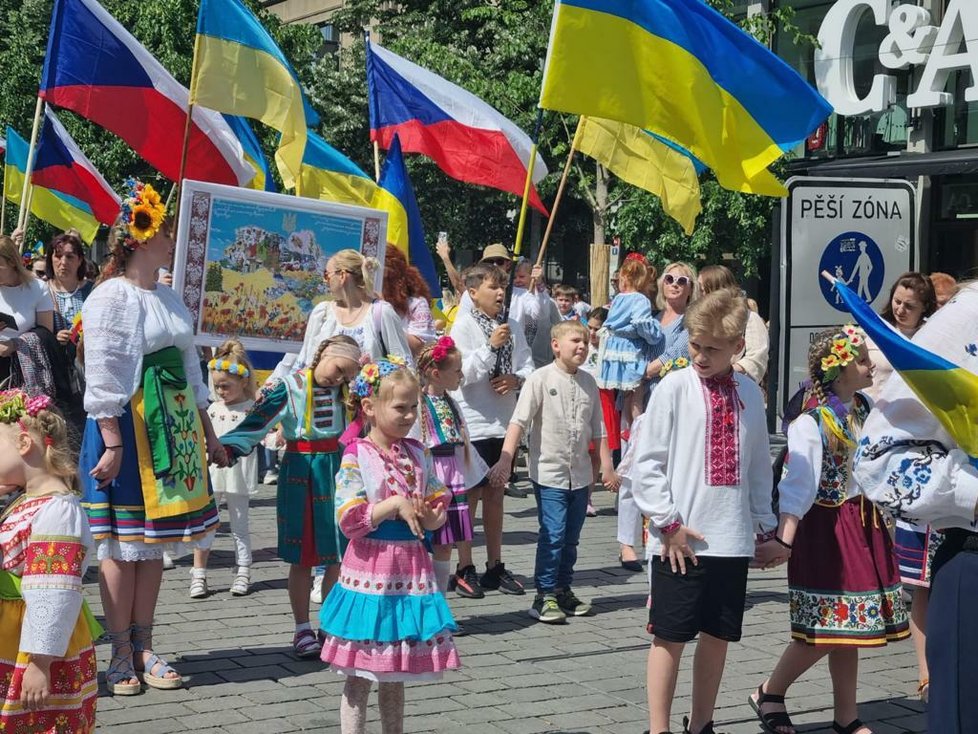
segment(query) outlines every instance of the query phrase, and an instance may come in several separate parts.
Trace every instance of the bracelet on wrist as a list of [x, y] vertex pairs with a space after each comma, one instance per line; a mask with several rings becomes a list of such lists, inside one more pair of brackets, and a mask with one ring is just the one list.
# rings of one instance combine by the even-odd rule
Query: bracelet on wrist
[[792, 546], [776, 535], [773, 539], [775, 542], [784, 548], [790, 550], [792, 549]]
[[117, 444], [119, 445], [111, 445], [113, 446], [105, 445], [104, 448], [106, 450], [112, 450], [121, 449], [123, 448], [122, 444]]
[[659, 532], [664, 536], [667, 536], [671, 535], [677, 531], [682, 527], [682, 522], [677, 520], [662, 527], [658, 528]]

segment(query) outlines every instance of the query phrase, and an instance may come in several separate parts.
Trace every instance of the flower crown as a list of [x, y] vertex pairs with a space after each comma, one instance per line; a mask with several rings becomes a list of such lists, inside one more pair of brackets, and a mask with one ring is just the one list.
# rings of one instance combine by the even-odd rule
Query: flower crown
[[842, 369], [858, 357], [858, 348], [865, 343], [865, 336], [862, 331], [853, 325], [849, 324], [843, 327], [840, 333], [833, 337], [829, 354], [823, 357], [820, 364], [823, 375], [821, 382], [827, 386], [838, 378]]
[[401, 369], [406, 369], [406, 363], [403, 358], [393, 355], [388, 355], [386, 359], [382, 359], [375, 362], [368, 363], [362, 367], [359, 373], [350, 386], [351, 398], [358, 402], [365, 398], [374, 396], [379, 389], [382, 379], [387, 376]]
[[127, 228], [125, 243], [129, 249], [133, 249], [151, 239], [159, 230], [166, 215], [166, 206], [157, 191], [149, 184], [131, 178], [126, 181], [127, 194], [123, 200], [121, 212], [122, 221]]
[[225, 359], [213, 359], [208, 362], [208, 369], [211, 371], [223, 372], [244, 378], [249, 376], [251, 372], [245, 365]]
[[33, 418], [52, 405], [52, 400], [48, 395], [42, 394], [31, 398], [25, 391], [18, 389], [11, 389], [0, 392], [0, 423], [9, 424], [19, 421], [26, 415]]
[[38, 240], [31, 248], [25, 250], [22, 257], [23, 263], [26, 268], [30, 268], [33, 262], [44, 258], [44, 243]]
[[672, 370], [685, 368], [689, 366], [689, 360], [684, 357], [679, 357], [673, 360], [669, 360], [662, 365], [659, 373], [659, 377], [662, 378]]
[[442, 336], [437, 341], [431, 353], [433, 361], [438, 364], [444, 361], [448, 356], [450, 352], [456, 348], [454, 340], [449, 336]]

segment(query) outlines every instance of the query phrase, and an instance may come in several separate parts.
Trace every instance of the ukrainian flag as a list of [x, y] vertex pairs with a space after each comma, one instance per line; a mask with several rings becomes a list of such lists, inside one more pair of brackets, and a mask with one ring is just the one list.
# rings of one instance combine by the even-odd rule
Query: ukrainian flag
[[388, 212], [387, 241], [397, 247], [410, 259], [409, 243], [410, 239], [408, 217], [403, 206], [394, 195], [382, 188], [351, 160], [330, 145], [312, 130], [307, 130], [307, 142], [300, 171], [298, 192], [304, 197], [313, 198], [378, 209]]
[[261, 148], [260, 142], [251, 127], [243, 117], [225, 114], [223, 117], [242, 145], [245, 160], [255, 172], [255, 177], [247, 184], [246, 188], [275, 192], [276, 188], [267, 160]]
[[927, 350], [907, 339], [890, 327], [872, 310], [870, 306], [840, 280], [835, 278], [834, 286], [849, 311], [925, 406], [938, 420], [963, 451], [972, 458], [972, 463], [978, 463], [978, 376], [946, 359]]
[[426, 241], [423, 223], [413, 188], [404, 162], [399, 135], [395, 133], [390, 143], [381, 173], [379, 186], [395, 198], [405, 213], [408, 230], [409, 244], [408, 261], [419, 270], [427, 285], [433, 300], [442, 298], [441, 287], [434, 261]]
[[[31, 213], [37, 218], [50, 224], [61, 230], [76, 229], [85, 243], [91, 243], [97, 234], [100, 225], [88, 204], [70, 195], [51, 189], [33, 185], [29, 196]], [[26, 171], [29, 147], [27, 142], [8, 126], [7, 131], [7, 145], [4, 174], [4, 198], [16, 204], [21, 204]]]
[[690, 157], [641, 129], [626, 123], [582, 116], [572, 144], [573, 148], [593, 158], [623, 181], [648, 191], [659, 197], [664, 211], [681, 225], [687, 234], [691, 234], [702, 207], [696, 167]]
[[[802, 142], [833, 111], [830, 105], [786, 63], [700, 0], [557, 0], [549, 44], [540, 104], [544, 108], [624, 122], [663, 136], [686, 149], [712, 169], [723, 187], [749, 193], [763, 193], [767, 166]], [[778, 195], [787, 195], [782, 186]]]
[[283, 54], [267, 31], [249, 10], [238, 0], [201, 0], [197, 29], [194, 69], [190, 85], [190, 102], [224, 113], [256, 119], [280, 131], [282, 135], [275, 158], [286, 188], [296, 186], [306, 142], [306, 127], [317, 123], [310, 118], [298, 78]]

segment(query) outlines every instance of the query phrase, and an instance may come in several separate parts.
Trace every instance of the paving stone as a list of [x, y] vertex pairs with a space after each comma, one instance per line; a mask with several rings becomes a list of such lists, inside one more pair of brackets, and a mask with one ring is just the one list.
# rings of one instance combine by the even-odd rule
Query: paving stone
[[[609, 494], [597, 493], [594, 500], [603, 513], [587, 522], [582, 535], [574, 590], [593, 604], [597, 613], [559, 626], [539, 625], [526, 614], [532, 598], [488, 592], [482, 601], [450, 597], [450, 607], [472, 634], [457, 639], [463, 668], [437, 682], [406, 685], [405, 731], [444, 734], [637, 734], [647, 728], [645, 667], [650, 639], [645, 630], [647, 589], [645, 575], [625, 573], [617, 564], [616, 523]], [[135, 698], [104, 697], [99, 700], [99, 731], [114, 734], [167, 734], [185, 732], [218, 734], [339, 733], [338, 710], [345, 679], [316, 661], [299, 661], [291, 652], [293, 625], [285, 587], [286, 566], [275, 558], [274, 488], [262, 487], [250, 512], [255, 554], [252, 594], [238, 600], [225, 592], [233, 573], [230, 537], [219, 535], [208, 578], [215, 593], [200, 602], [186, 598], [190, 558], [178, 559], [178, 568], [165, 573], [155, 627], [157, 649], [186, 676], [186, 688], [176, 691], [149, 691]], [[761, 730], [745, 699], [772, 670], [789, 639], [784, 570], [751, 573], [742, 643], [731, 645], [717, 706], [717, 729], [734, 734], [757, 734]], [[926, 730], [925, 707], [913, 697], [918, 673], [911, 644], [903, 643], [861, 653], [860, 716], [879, 734], [904, 734]], [[802, 733], [826, 731], [831, 722], [831, 685], [824, 662], [804, 675], [789, 692], [789, 705]], [[536, 514], [533, 499], [506, 499], [506, 566], [527, 582], [534, 563]], [[684, 655], [673, 710], [673, 731], [681, 731], [681, 716], [689, 710], [693, 644]], [[101, 613], [95, 574], [88, 576], [85, 594], [97, 616]], [[375, 685], [368, 714], [368, 733], [380, 734]], [[110, 646], [96, 646], [101, 671], [107, 666]], [[480, 568], [486, 559], [480, 546], [474, 559]], [[314, 627], [319, 609], [311, 606]]]

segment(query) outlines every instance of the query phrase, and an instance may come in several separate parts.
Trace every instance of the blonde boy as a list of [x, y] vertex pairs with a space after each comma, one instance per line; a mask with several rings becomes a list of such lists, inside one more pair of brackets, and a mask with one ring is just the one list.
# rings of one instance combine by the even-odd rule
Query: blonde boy
[[567, 616], [581, 616], [590, 613], [590, 605], [578, 599], [571, 589], [579, 539], [586, 515], [589, 488], [593, 479], [591, 457], [596, 447], [600, 454], [602, 473], [607, 486], [617, 488], [618, 480], [614, 472], [606, 438], [597, 384], [593, 376], [580, 368], [587, 356], [589, 348], [589, 330], [578, 321], [562, 321], [551, 328], [551, 345], [555, 355], [554, 362], [535, 371], [527, 379], [507, 430], [500, 457], [490, 474], [497, 482], [509, 476], [515, 451], [524, 432], [528, 432], [529, 472], [537, 500], [539, 525], [535, 572], [536, 596], [530, 611], [531, 616], [544, 623], [563, 623]]
[[771, 507], [772, 470], [762, 394], [753, 380], [732, 370], [732, 358], [743, 349], [748, 312], [744, 298], [726, 288], [701, 297], [688, 308], [683, 322], [689, 333], [690, 366], [684, 369], [676, 364], [654, 390], [637, 437], [631, 478], [635, 503], [651, 521], [648, 548], [651, 597], [649, 627], [654, 636], [648, 659], [648, 692], [651, 732], [668, 731], [679, 665], [685, 644], [699, 636], [694, 667], [691, 714], [683, 725], [690, 732], [712, 731], [713, 712], [729, 643], [741, 638], [748, 566], [752, 560], [765, 567], [787, 560], [784, 550], [771, 539], [758, 544], [756, 534], [772, 532], [778, 524]]

